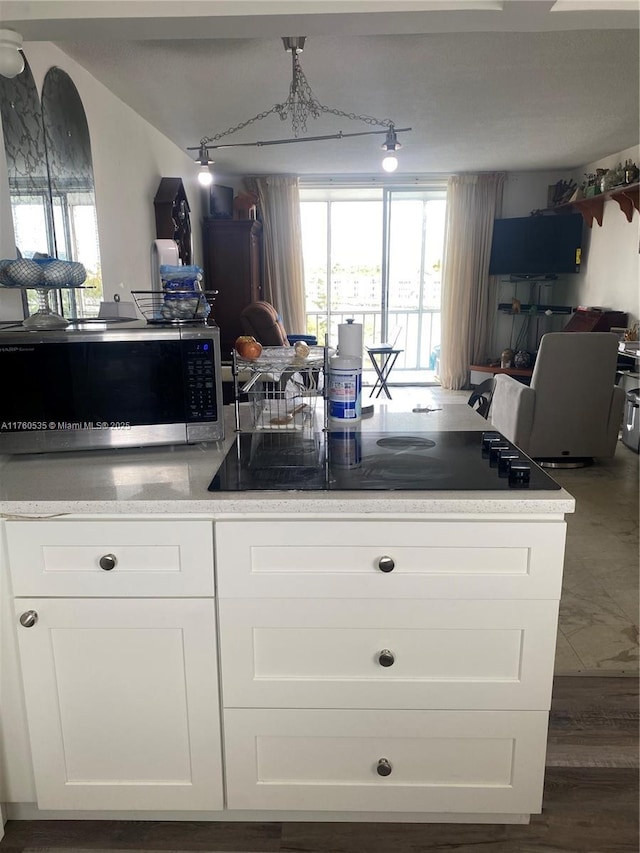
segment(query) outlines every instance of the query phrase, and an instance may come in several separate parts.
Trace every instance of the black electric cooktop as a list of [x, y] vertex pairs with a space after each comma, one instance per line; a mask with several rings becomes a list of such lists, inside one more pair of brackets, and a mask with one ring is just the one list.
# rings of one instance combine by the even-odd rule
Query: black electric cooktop
[[560, 486], [530, 459], [496, 432], [463, 431], [396, 433], [341, 430], [315, 433], [259, 432], [239, 434], [209, 486], [209, 491], [217, 492], [266, 490], [271, 491], [297, 490], [314, 491], [474, 490], [509, 491], [520, 489], [543, 490], [559, 490]]

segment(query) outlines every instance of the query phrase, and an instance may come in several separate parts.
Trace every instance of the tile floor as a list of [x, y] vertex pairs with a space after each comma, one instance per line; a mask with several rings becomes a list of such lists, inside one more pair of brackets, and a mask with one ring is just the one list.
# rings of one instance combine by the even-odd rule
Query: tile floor
[[[614, 459], [596, 461], [592, 467], [549, 471], [552, 477], [576, 498], [576, 512], [567, 517], [568, 531], [556, 658], [556, 674], [615, 675], [638, 675], [639, 578], [639, 457], [619, 441]], [[412, 386], [408, 387], [391, 387], [392, 400], [374, 399], [376, 407], [386, 405], [390, 410], [405, 411], [416, 404], [467, 403], [470, 391], [447, 391], [435, 386], [427, 387]], [[363, 405], [371, 402], [368, 388], [363, 388]]]

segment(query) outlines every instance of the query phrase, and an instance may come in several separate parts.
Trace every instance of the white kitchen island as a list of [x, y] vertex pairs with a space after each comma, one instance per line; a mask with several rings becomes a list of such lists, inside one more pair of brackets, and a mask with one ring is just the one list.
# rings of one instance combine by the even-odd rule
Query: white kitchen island
[[[0, 468], [0, 512], [2, 516], [2, 796], [9, 817], [255, 820], [525, 822], [541, 808], [547, 732], [567, 514], [575, 503], [566, 491], [278, 492], [211, 493], [206, 488], [234, 440], [231, 429], [221, 445], [10, 457]], [[488, 423], [462, 403], [427, 414], [381, 412], [362, 429], [403, 431], [484, 430]]]

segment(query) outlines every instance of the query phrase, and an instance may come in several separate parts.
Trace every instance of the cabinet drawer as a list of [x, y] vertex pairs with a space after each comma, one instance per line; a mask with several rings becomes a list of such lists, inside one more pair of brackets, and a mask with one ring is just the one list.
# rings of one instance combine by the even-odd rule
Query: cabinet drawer
[[205, 521], [181, 521], [168, 519], [161, 521], [10, 521], [6, 524], [9, 559], [14, 595], [65, 596], [155, 596], [210, 596], [214, 595], [213, 539], [212, 524]]
[[409, 522], [353, 521], [336, 519], [331, 521], [261, 522], [222, 522], [216, 525], [216, 563], [219, 597], [363, 597], [398, 598], [426, 597], [435, 598], [560, 598], [566, 524], [562, 522], [510, 522], [467, 521]]
[[[535, 813], [541, 810], [547, 724], [546, 712], [432, 711], [401, 711], [257, 710], [235, 709], [224, 711], [225, 722], [227, 806], [231, 809], [309, 809], [318, 810]], [[379, 775], [379, 769], [392, 771], [387, 776]]]
[[253, 707], [437, 709], [442, 708], [547, 710], [550, 706], [558, 606], [552, 601], [445, 601], [310, 600], [274, 599], [264, 602], [252, 600], [219, 600], [223, 696], [225, 707]]

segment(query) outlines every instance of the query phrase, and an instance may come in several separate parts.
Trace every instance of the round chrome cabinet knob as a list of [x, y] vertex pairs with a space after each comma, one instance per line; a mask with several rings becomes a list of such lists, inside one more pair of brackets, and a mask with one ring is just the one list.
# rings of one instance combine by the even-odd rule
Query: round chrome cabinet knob
[[376, 770], [379, 776], [386, 777], [392, 774], [392, 766], [389, 761], [385, 758], [378, 759]]
[[111, 554], [107, 554], [100, 557], [99, 562], [100, 568], [106, 571], [111, 571], [116, 567], [117, 563], [117, 559], [115, 555]]
[[27, 628], [31, 628], [37, 623], [38, 619], [38, 613], [33, 610], [28, 610], [21, 614], [19, 618], [20, 623], [23, 627]]
[[381, 556], [378, 562], [378, 567], [383, 573], [388, 573], [394, 570], [395, 566], [395, 562], [391, 557], [387, 556]]
[[378, 661], [381, 666], [385, 667], [389, 667], [393, 665], [395, 661], [395, 657], [393, 653], [387, 649], [383, 649], [379, 654]]

